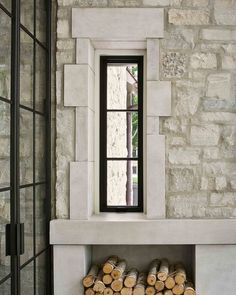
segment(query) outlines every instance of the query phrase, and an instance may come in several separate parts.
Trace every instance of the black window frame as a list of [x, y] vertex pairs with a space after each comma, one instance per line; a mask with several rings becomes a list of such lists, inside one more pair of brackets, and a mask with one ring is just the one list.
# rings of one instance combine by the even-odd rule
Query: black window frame
[[[144, 88], [143, 67], [144, 57], [141, 55], [116, 56], [112, 55], [113, 56], [100, 56], [100, 137], [100, 166], [99, 195], [100, 212], [143, 212], [143, 106]], [[130, 158], [126, 157], [122, 158], [107, 157], [107, 111], [108, 113], [107, 104], [107, 67], [109, 63], [134, 64], [138, 64], [138, 109], [134, 110], [134, 111], [138, 112], [138, 156]], [[107, 161], [109, 160], [138, 160], [138, 206], [107, 206]], [[121, 111], [126, 112], [131, 110], [112, 109], [108, 112], [116, 112]]]

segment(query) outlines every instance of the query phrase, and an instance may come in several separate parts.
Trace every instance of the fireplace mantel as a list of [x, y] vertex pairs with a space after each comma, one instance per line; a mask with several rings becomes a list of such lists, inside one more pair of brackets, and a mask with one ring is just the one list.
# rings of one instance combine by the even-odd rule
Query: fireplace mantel
[[[124, 219], [123, 214], [115, 214], [113, 215], [105, 215], [94, 216], [87, 220], [55, 220], [51, 221], [50, 230], [50, 243], [54, 245], [76, 245], [121, 244], [126, 245], [130, 244], [137, 245], [161, 245], [165, 244], [171, 245], [206, 244], [236, 244], [236, 235], [231, 233], [236, 232], [236, 219], [208, 219], [204, 220], [176, 219], [171, 219], [149, 220], [142, 216], [133, 216], [132, 219], [128, 216]], [[106, 233], [114, 233], [112, 235]]]

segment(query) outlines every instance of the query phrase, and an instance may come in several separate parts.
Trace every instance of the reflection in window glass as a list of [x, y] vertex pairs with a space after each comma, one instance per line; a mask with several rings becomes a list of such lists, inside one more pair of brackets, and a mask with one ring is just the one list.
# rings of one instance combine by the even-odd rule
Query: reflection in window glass
[[[5, 241], [6, 243], [5, 236], [5, 228], [6, 224], [10, 223], [10, 193], [11, 192], [8, 191], [4, 192], [0, 192], [0, 242], [1, 240], [0, 249], [0, 280], [4, 279], [6, 276], [10, 274], [10, 257], [6, 256], [5, 249]], [[6, 294], [1, 292], [0, 292], [0, 294]]]
[[7, 295], [11, 295], [11, 279], [9, 279], [4, 282], [5, 283], [0, 284], [0, 294]]
[[6, 103], [7, 102], [0, 101], [0, 138], [1, 142], [0, 157], [0, 188], [5, 187], [9, 187], [10, 185], [10, 104]]
[[21, 0], [20, 3], [21, 10], [20, 12], [21, 18], [20, 20], [22, 25], [24, 25], [28, 31], [29, 30], [33, 35], [34, 31], [34, 0]]
[[33, 39], [22, 30], [21, 30], [20, 34], [21, 38], [20, 47], [20, 103], [25, 106], [33, 108], [33, 73], [34, 69], [33, 64]]
[[46, 2], [48, 1], [42, 0], [36, 0], [36, 37], [40, 42], [45, 43], [46, 41]]
[[36, 63], [35, 76], [36, 74], [35, 81], [35, 106], [37, 111], [43, 112], [44, 110], [44, 101], [46, 97], [46, 74], [45, 76], [46, 68], [46, 54], [45, 49], [43, 49], [40, 45], [36, 44]]
[[[4, 12], [0, 9], [0, 41], [1, 39], [0, 46], [0, 95], [1, 97], [10, 99], [10, 82], [11, 64], [10, 60], [11, 56], [11, 20], [9, 16]], [[12, 1], [7, 1], [10, 2]]]
[[30, 295], [34, 294], [34, 263], [32, 262], [28, 264], [22, 269], [21, 269], [20, 274], [21, 278], [20, 281], [21, 287], [20, 285], [21, 293], [19, 294]]
[[138, 173], [137, 175], [138, 168], [138, 161], [108, 161], [107, 168], [107, 206], [138, 206]]
[[46, 263], [46, 258], [47, 252], [45, 252], [41, 254], [36, 258], [36, 294], [39, 295], [46, 295], [48, 290], [46, 290], [47, 285], [46, 284]]
[[46, 248], [46, 227], [47, 221], [45, 211], [46, 213], [46, 196], [45, 185], [37, 185], [36, 188], [35, 202], [36, 218], [35, 230], [36, 238], [36, 254]]

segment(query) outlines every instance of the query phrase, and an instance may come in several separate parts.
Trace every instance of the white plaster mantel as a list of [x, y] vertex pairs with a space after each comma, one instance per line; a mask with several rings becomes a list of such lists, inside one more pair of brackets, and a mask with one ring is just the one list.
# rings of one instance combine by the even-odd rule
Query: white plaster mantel
[[51, 221], [50, 230], [50, 243], [54, 245], [92, 245], [107, 244], [113, 245], [118, 244], [129, 245], [186, 245], [228, 244], [236, 244], [236, 219], [209, 219], [205, 220], [191, 219], [171, 219], [149, 220], [144, 217], [134, 217], [132, 218], [115, 215], [110, 215], [107, 218], [102, 215], [93, 217], [89, 220], [55, 220]]

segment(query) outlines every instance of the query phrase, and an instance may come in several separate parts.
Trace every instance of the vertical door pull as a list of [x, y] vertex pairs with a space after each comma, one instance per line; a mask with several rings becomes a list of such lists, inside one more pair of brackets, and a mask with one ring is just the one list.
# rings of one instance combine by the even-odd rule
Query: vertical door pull
[[[20, 254], [21, 256], [24, 252], [24, 224], [22, 223], [13, 225], [9, 224], [6, 224], [5, 232], [6, 234], [6, 256], [15, 255]], [[15, 245], [13, 245], [13, 241], [15, 241]], [[13, 228], [11, 227], [14, 226]], [[15, 238], [14, 236], [15, 234]]]

